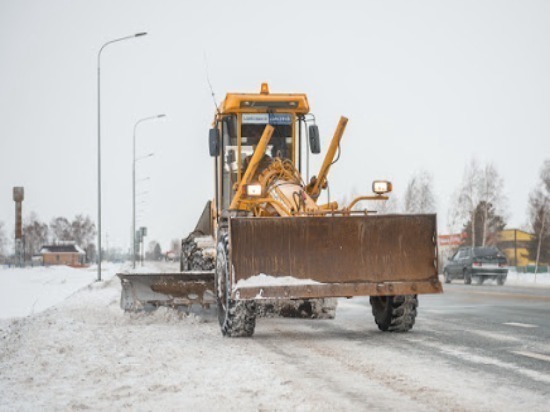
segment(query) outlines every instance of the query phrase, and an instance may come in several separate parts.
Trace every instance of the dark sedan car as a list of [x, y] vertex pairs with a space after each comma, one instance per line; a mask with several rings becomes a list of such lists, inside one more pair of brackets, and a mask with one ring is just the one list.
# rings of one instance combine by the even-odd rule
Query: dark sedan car
[[507, 260], [503, 254], [495, 247], [465, 247], [458, 250], [453, 257], [449, 259], [444, 268], [444, 273], [445, 283], [449, 283], [454, 279], [463, 279], [465, 284], [471, 284], [472, 280], [481, 285], [485, 280], [490, 279], [496, 280], [498, 285], [503, 285], [506, 281], [508, 270]]

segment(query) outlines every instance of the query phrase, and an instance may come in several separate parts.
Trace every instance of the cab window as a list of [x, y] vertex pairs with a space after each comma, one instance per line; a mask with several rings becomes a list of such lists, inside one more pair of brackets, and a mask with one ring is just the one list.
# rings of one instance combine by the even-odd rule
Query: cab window
[[289, 114], [280, 113], [276, 114], [242, 114], [241, 139], [241, 160], [252, 155], [264, 131], [267, 124], [275, 128], [266, 151], [266, 154], [272, 158], [279, 157], [282, 159], [292, 159], [292, 116]]

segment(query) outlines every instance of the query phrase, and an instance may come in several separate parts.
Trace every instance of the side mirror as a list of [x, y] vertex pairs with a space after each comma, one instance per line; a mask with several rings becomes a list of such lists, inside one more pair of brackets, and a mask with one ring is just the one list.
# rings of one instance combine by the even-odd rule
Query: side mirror
[[319, 132], [317, 125], [310, 125], [309, 128], [309, 141], [310, 149], [313, 154], [318, 154], [321, 152]]
[[217, 128], [214, 128], [209, 130], [209, 148], [210, 156], [215, 157], [219, 156], [220, 147], [220, 143], [219, 145], [220, 140], [219, 131]]

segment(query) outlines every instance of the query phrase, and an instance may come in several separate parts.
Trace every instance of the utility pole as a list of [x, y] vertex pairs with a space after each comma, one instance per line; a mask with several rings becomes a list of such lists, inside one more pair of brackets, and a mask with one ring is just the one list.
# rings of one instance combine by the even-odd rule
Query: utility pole
[[100, 49], [97, 56], [97, 176], [98, 194], [97, 198], [98, 202], [98, 234], [97, 232], [98, 246], [97, 273], [97, 281], [101, 281], [101, 271], [102, 251], [101, 238], [102, 232], [101, 219], [102, 215], [101, 208], [101, 131], [101, 54], [105, 47], [114, 43], [130, 39], [147, 35], [147, 32], [142, 32], [127, 36], [109, 41], [103, 44]]

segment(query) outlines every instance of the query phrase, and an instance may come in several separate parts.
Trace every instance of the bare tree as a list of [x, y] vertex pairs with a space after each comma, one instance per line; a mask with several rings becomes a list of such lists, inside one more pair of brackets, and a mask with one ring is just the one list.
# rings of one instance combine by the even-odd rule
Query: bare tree
[[89, 216], [77, 215], [71, 223], [71, 236], [74, 241], [80, 246], [85, 249], [92, 243], [93, 243], [96, 232], [95, 223], [93, 223]]
[[529, 206], [528, 210], [530, 227], [534, 234], [534, 241], [529, 245], [528, 250], [530, 258], [535, 260], [535, 273], [537, 273], [540, 262], [550, 262], [550, 160], [546, 160], [541, 168], [540, 177], [540, 182], [537, 188], [532, 191], [529, 198]]
[[447, 214], [447, 228], [450, 233], [457, 233], [463, 229], [463, 213], [460, 209], [459, 195], [461, 195], [457, 189], [454, 193], [450, 203]]
[[490, 209], [494, 209], [494, 215], [503, 213], [502, 207], [504, 203], [503, 186], [503, 179], [498, 173], [494, 165], [488, 164], [483, 168], [481, 181], [480, 194], [481, 200], [478, 206], [482, 208], [483, 213], [482, 228], [482, 240], [481, 245], [485, 246], [487, 242], [489, 234], [489, 226], [492, 219], [490, 216]]
[[53, 242], [71, 241], [73, 240], [71, 226], [70, 222], [64, 217], [56, 217], [51, 220], [50, 225], [50, 230]]
[[390, 214], [399, 212], [400, 206], [399, 197], [395, 194], [390, 194], [387, 201], [373, 201], [374, 209], [380, 214]]
[[26, 256], [30, 257], [39, 252], [40, 248], [48, 242], [49, 232], [48, 225], [40, 221], [35, 213], [32, 211], [23, 224], [24, 250]]
[[467, 221], [469, 218], [472, 222], [472, 246], [476, 244], [476, 227], [475, 210], [480, 200], [480, 190], [481, 184], [480, 180], [481, 174], [481, 169], [479, 164], [476, 159], [472, 159], [465, 169], [462, 181], [457, 198], [456, 217], [463, 222]]
[[404, 212], [409, 214], [422, 213], [434, 213], [436, 208], [435, 198], [433, 192], [433, 177], [428, 171], [419, 171], [412, 176], [407, 185], [404, 200]]
[[[502, 218], [502, 221], [505, 225], [505, 211], [506, 199], [503, 193], [503, 181], [495, 167], [491, 163], [481, 167], [476, 159], [472, 159], [465, 169], [462, 182], [455, 197], [455, 203], [452, 208], [450, 215], [452, 222], [456, 223], [460, 222], [464, 225], [471, 223], [471, 245], [486, 245], [487, 241], [490, 236], [489, 225], [491, 219], [490, 212]], [[481, 212], [481, 218], [477, 215]], [[480, 229], [476, 225], [481, 225]]]
[[95, 253], [95, 247], [91, 248], [90, 247], [93, 243], [96, 232], [95, 225], [88, 216], [78, 215], [71, 221], [64, 217], [58, 217], [53, 219], [50, 223], [50, 230], [53, 242], [73, 241], [74, 242], [85, 250], [88, 260], [92, 260]]

